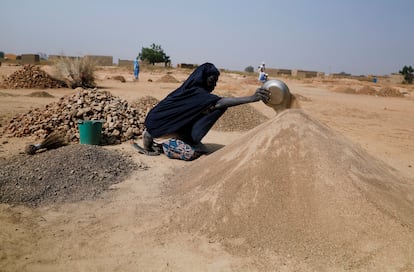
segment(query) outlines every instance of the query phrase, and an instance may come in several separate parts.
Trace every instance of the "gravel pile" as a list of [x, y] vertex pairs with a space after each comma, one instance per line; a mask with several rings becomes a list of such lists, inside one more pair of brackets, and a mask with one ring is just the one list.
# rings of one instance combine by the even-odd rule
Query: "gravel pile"
[[233, 131], [246, 131], [251, 129], [268, 120], [268, 118], [253, 107], [247, 104], [243, 104], [235, 107], [231, 107], [227, 109], [227, 110], [223, 115], [214, 125], [212, 129], [220, 131], [224, 131], [228, 132]]
[[26, 155], [21, 155], [0, 161], [0, 203], [21, 204], [32, 206], [66, 202], [73, 202], [82, 200], [93, 199], [97, 197], [110, 188], [111, 185], [122, 181], [134, 170], [140, 169], [144, 170], [148, 168], [143, 164], [138, 165], [130, 158], [117, 152], [109, 150], [99, 146], [72, 144], [61, 148], [37, 154], [32, 156]]
[[79, 134], [77, 124], [79, 120], [103, 120], [102, 140], [101, 144], [118, 144], [133, 138], [142, 134], [144, 127], [144, 121], [148, 111], [159, 101], [145, 97], [135, 102], [133, 107], [124, 99], [114, 96], [110, 92], [93, 89], [86, 90], [79, 88], [78, 92], [70, 96], [64, 96], [59, 101], [49, 104], [42, 108], [37, 108], [13, 118], [5, 127], [5, 134], [12, 137], [35, 136], [42, 138], [54, 131], [59, 131], [65, 133], [67, 142], [79, 142]]
[[58, 88], [64, 88], [68, 86], [63, 82], [52, 77], [44, 71], [38, 67], [33, 65], [24, 65], [23, 68], [15, 72], [6, 78], [2, 83], [2, 87], [5, 88], [17, 89], [20, 88], [35, 89]]

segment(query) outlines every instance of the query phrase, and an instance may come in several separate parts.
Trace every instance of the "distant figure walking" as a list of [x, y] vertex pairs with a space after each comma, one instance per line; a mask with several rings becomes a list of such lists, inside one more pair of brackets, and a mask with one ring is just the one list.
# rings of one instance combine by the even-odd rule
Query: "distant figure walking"
[[139, 78], [139, 74], [140, 66], [139, 68], [138, 56], [134, 61], [134, 74], [135, 80], [138, 80]]
[[267, 81], [268, 76], [265, 72], [265, 64], [263, 61], [262, 63], [258, 68], [259, 77], [258, 80], [263, 83], [263, 82]]

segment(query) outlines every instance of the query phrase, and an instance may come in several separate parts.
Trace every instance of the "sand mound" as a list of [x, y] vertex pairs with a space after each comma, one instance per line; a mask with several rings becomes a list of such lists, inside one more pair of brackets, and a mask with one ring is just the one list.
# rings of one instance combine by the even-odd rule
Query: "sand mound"
[[165, 75], [159, 79], [158, 78], [157, 82], [168, 83], [178, 83], [179, 81], [174, 77], [168, 74], [166, 75]]
[[32, 97], [44, 97], [48, 98], [55, 97], [47, 92], [43, 91], [36, 91], [38, 92], [33, 92], [27, 95], [27, 96]]
[[400, 91], [394, 88], [390, 87], [384, 87], [380, 89], [378, 93], [379, 96], [390, 97], [400, 97], [405, 96]]
[[192, 164], [176, 179], [181, 183], [172, 185], [172, 196], [182, 201], [181, 207], [171, 220], [171, 225], [183, 231], [199, 232], [206, 235], [213, 241], [219, 241], [235, 254], [252, 254], [277, 256], [285, 261], [304, 263], [314, 271], [321, 271], [313, 265], [319, 264], [336, 269], [383, 269], [384, 261], [392, 270], [409, 265], [414, 256], [414, 190], [413, 185], [397, 176], [395, 171], [360, 148], [308, 116], [300, 110], [288, 110], [250, 131], [233, 143]]
[[403, 97], [404, 95], [403, 93], [396, 89], [391, 87], [385, 87], [381, 88], [378, 92], [375, 88], [368, 86], [364, 86], [357, 90], [353, 89], [353, 88], [341, 86], [334, 89], [335, 92], [345, 93], [352, 94], [357, 94], [376, 95], [386, 97]]
[[126, 80], [123, 76], [119, 75], [114, 76], [110, 77], [110, 79], [119, 81], [123, 83], [127, 82], [126, 81]]
[[245, 131], [251, 129], [268, 120], [268, 118], [260, 112], [250, 105], [244, 104], [245, 105], [240, 105], [236, 107], [232, 107], [228, 108], [226, 112], [219, 119], [214, 125], [212, 129], [220, 131]]
[[359, 89], [358, 89], [357, 93], [360, 94], [374, 95], [378, 93], [377, 92], [376, 89], [370, 86], [364, 86]]
[[5, 92], [0, 92], [0, 97], [13, 97], [20, 96], [18, 94], [14, 94]]
[[355, 89], [351, 88], [352, 87], [341, 86], [336, 88], [335, 87], [334, 92], [344, 93], [353, 94], [357, 93], [356, 92]]

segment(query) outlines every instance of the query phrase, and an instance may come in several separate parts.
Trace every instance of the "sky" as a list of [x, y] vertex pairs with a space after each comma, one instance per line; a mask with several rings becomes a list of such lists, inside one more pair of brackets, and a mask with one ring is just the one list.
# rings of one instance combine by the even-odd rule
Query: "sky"
[[245, 0], [159, 0], [155, 1], [125, 0], [2, 0], [0, 22], [0, 51], [17, 54], [45, 53], [49, 55], [57, 54], [69, 56], [98, 55], [112, 55], [115, 63], [120, 59], [132, 60], [140, 53], [143, 47], [149, 47], [154, 43], [160, 46], [171, 59], [174, 66], [179, 63], [200, 64], [210, 62], [223, 69], [243, 71], [248, 66], [256, 67], [263, 61], [271, 68], [310, 70], [324, 72], [328, 74], [344, 72], [356, 75], [385, 75], [398, 72], [405, 65], [414, 65], [414, 0], [263, 0], [259, 1]]

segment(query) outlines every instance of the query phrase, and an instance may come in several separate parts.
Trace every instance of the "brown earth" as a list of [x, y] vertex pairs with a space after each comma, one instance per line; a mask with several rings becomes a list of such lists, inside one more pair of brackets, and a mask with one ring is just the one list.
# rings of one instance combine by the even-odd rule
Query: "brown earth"
[[[414, 150], [413, 89], [381, 81], [376, 84], [349, 80], [320, 80], [306, 81], [282, 78], [297, 97], [301, 108], [278, 114], [261, 102], [251, 104], [251, 108], [232, 111], [204, 140], [212, 153], [192, 162], [171, 160], [163, 156], [144, 156], [137, 153], [127, 142], [101, 148], [125, 155], [133, 161], [126, 163], [146, 166], [132, 171], [130, 175], [103, 188], [93, 189], [99, 197], [76, 199], [68, 202], [54, 201], [35, 207], [17, 204], [0, 204], [0, 271], [291, 271], [414, 271]], [[98, 86], [132, 103], [138, 103], [139, 99], [161, 99], [181, 83], [156, 82], [165, 75], [165, 71], [142, 71], [137, 83], [131, 71], [104, 68], [96, 72]], [[32, 97], [33, 89], [0, 89], [0, 123], [3, 127], [11, 117], [59, 100], [63, 95], [74, 94], [74, 89], [45, 89], [51, 96]], [[260, 85], [251, 77], [222, 72], [216, 92], [238, 96], [251, 94]], [[22, 152], [27, 144], [35, 141], [35, 137], [7, 138], [4, 134], [1, 139], [0, 157], [4, 163]], [[385, 97], [330, 91], [345, 86], [357, 90], [368, 85], [376, 89], [392, 88], [406, 94], [401, 97]], [[167, 73], [182, 83], [188, 75], [188, 70], [171, 70]], [[9, 75], [20, 68], [2, 65], [0, 75]], [[74, 159], [69, 159], [62, 167], [70, 172], [78, 167]], [[127, 82], [109, 80], [113, 75], [122, 75]], [[100, 174], [91, 161], [82, 163], [91, 166], [96, 175]], [[47, 151], [39, 155], [53, 156], [53, 151]], [[103, 157], [105, 161], [111, 162], [112, 157]], [[224, 131], [226, 126], [234, 129]]]
[[[353, 269], [369, 268], [377, 270], [387, 266], [392, 270], [402, 265], [411, 265], [406, 253], [413, 258], [414, 240], [414, 186], [401, 177], [391, 168], [368, 154], [358, 146], [299, 110], [288, 110], [253, 129], [230, 144], [177, 175], [170, 193], [180, 205], [166, 230], [176, 229], [187, 232], [205, 234], [212, 241], [219, 241], [227, 250], [235, 255], [265, 257], [273, 261], [273, 267], [280, 267], [285, 262], [292, 262], [299, 268], [316, 271], [329, 267], [335, 271], [342, 268]], [[274, 251], [280, 260], [274, 260]]]

